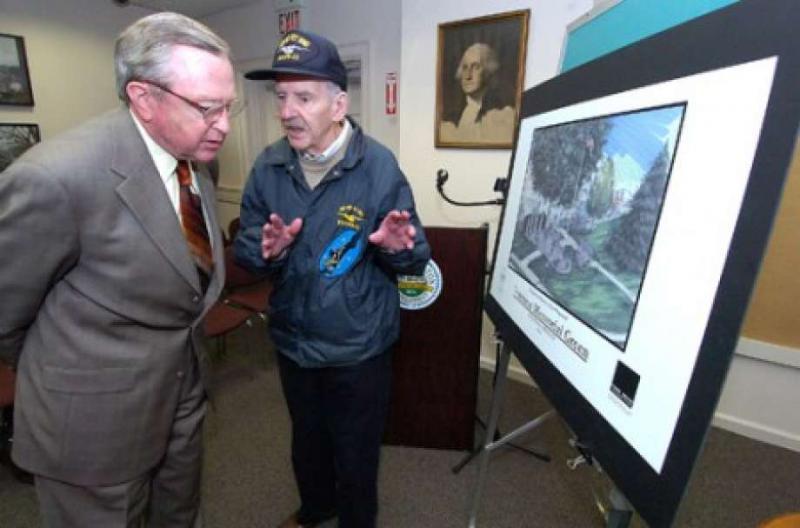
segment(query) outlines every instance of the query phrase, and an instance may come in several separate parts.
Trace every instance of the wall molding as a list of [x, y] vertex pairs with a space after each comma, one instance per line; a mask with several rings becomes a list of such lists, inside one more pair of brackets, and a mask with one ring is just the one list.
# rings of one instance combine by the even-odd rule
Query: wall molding
[[739, 355], [752, 358], [800, 369], [800, 350], [793, 348], [756, 340], [747, 338], [740, 338], [735, 353]]
[[800, 399], [800, 350], [746, 338], [740, 338], [713, 421], [715, 426], [761, 441], [777, 446], [800, 452], [800, 408], [797, 404]]
[[216, 197], [218, 202], [222, 203], [239, 205], [241, 201], [243, 190], [239, 188], [221, 185], [216, 190]]
[[[712, 423], [715, 426], [762, 442], [800, 452], [800, 397], [800, 350], [746, 338], [740, 338], [732, 362]], [[513, 360], [509, 367], [508, 378], [530, 386], [537, 386], [523, 367]], [[493, 372], [495, 365], [495, 358], [482, 355], [479, 360], [481, 368]]]

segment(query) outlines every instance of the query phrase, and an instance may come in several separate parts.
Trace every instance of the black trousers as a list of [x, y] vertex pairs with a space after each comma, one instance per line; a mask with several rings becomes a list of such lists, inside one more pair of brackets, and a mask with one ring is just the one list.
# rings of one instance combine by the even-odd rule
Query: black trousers
[[380, 447], [387, 417], [391, 377], [391, 353], [385, 352], [353, 366], [316, 368], [302, 368], [282, 354], [278, 354], [280, 375], [284, 393], [292, 420], [292, 462], [301, 502], [298, 518], [300, 524], [312, 524], [338, 515], [339, 528], [374, 528], [377, 515], [377, 483]]

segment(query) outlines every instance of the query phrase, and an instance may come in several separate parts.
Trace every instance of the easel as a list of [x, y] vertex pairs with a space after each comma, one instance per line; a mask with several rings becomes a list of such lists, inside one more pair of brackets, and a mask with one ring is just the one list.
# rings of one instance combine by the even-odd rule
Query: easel
[[[457, 466], [459, 470], [477, 454], [480, 454], [479, 474], [473, 493], [472, 506], [469, 519], [469, 528], [476, 528], [477, 517], [488, 471], [489, 460], [491, 452], [505, 445], [512, 445], [511, 441], [523, 434], [534, 429], [540, 425], [556, 411], [551, 409], [497, 440], [497, 424], [504, 399], [504, 395], [511, 352], [505, 343], [501, 341], [496, 368], [490, 413], [483, 446], [476, 452], [471, 453], [468, 458]], [[595, 501], [606, 522], [606, 528], [628, 528], [633, 515], [633, 508], [623, 494], [614, 486], [611, 490], [609, 496], [610, 507], [606, 507], [600, 500]], [[566, 463], [572, 470], [584, 462], [594, 465], [594, 461], [590, 451], [578, 442], [573, 442], [573, 447], [579, 450], [579, 455]], [[549, 461], [549, 456], [537, 454], [539, 458]]]
[[628, 528], [633, 515], [633, 507], [615, 485], [610, 492], [609, 497], [611, 508], [603, 512], [607, 523], [607, 528]]
[[[553, 410], [548, 411], [499, 439], [494, 439], [497, 432], [497, 424], [504, 399], [504, 395], [511, 352], [505, 343], [501, 341], [496, 366], [491, 408], [488, 422], [485, 433], [484, 446], [479, 450], [480, 456], [480, 462], [478, 479], [476, 483], [473, 495], [472, 507], [469, 520], [469, 528], [475, 528], [479, 508], [488, 469], [489, 459], [491, 452], [511, 442], [514, 439], [525, 433], [538, 427], [542, 422], [553, 414]], [[536, 454], [537, 458], [550, 461], [546, 455]], [[461, 466], [470, 460], [475, 453], [473, 453]]]
[[[609, 493], [608, 504], [604, 503], [598, 495], [593, 491], [596, 506], [606, 522], [606, 528], [628, 528], [632, 519], [634, 511], [633, 507], [627, 499], [617, 487], [612, 482], [612, 487]], [[574, 470], [585, 463], [589, 466], [595, 467], [599, 473], [604, 474], [602, 469], [594, 458], [591, 449], [576, 438], [571, 438], [568, 443], [580, 453], [575, 457], [567, 460], [567, 465], [570, 470]]]
[[[477, 446], [466, 455], [457, 465], [452, 468], [452, 473], [457, 474], [478, 455], [484, 450], [484, 445], [482, 444]], [[529, 448], [511, 443], [508, 446], [528, 454], [545, 462], [550, 462], [552, 458], [548, 455]], [[493, 376], [492, 384], [493, 392], [497, 387], [499, 366], [502, 343], [497, 335], [497, 348], [495, 358], [495, 363], [496, 367]], [[503, 436], [500, 430], [497, 428], [492, 436], [493, 440], [497, 441]], [[477, 415], [475, 419], [486, 432], [488, 425]]]

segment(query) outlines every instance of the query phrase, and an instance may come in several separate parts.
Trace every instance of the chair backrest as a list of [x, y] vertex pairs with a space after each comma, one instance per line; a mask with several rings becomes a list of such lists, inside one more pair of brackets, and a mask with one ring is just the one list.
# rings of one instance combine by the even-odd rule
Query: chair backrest
[[241, 218], [237, 217], [230, 221], [228, 228], [228, 237], [231, 242], [235, 239], [237, 233], [240, 227], [240, 219]]
[[214, 338], [222, 336], [236, 329], [246, 323], [251, 315], [251, 313], [245, 310], [230, 306], [219, 300], [208, 312], [204, 320], [204, 330], [207, 337]]
[[225, 286], [226, 290], [233, 289], [257, 283], [262, 279], [255, 275], [236, 263], [234, 256], [234, 250], [232, 246], [225, 247], [225, 269], [226, 273]]
[[0, 364], [0, 408], [9, 406], [13, 403], [15, 390], [15, 374], [13, 370], [5, 365]]

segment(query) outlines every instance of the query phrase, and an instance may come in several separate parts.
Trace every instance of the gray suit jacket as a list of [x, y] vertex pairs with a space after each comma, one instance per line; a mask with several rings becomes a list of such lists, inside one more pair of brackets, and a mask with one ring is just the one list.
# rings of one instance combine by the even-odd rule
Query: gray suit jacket
[[202, 318], [221, 292], [224, 279], [222, 244], [216, 215], [213, 185], [205, 173], [197, 176], [213, 239], [215, 272], [205, 296], [201, 292], [197, 274], [175, 212], [151, 158], [127, 110], [110, 112], [54, 139], [33, 147], [0, 176], [0, 360], [18, 364], [13, 458], [18, 465], [39, 475], [81, 485], [106, 485], [136, 478], [157, 464], [164, 455], [189, 354], [195, 354], [205, 383], [206, 357], [202, 347]]

